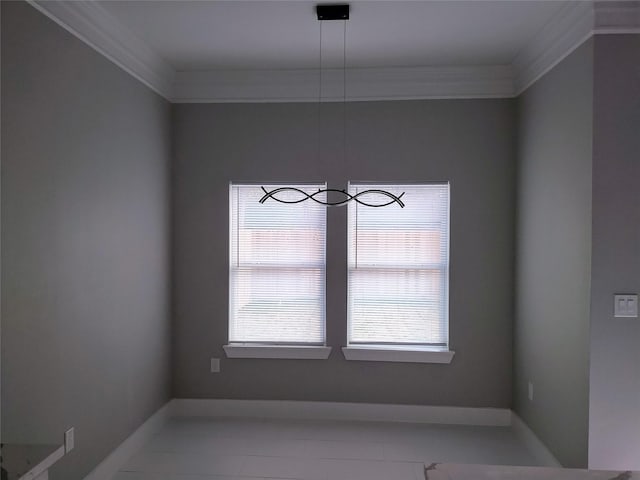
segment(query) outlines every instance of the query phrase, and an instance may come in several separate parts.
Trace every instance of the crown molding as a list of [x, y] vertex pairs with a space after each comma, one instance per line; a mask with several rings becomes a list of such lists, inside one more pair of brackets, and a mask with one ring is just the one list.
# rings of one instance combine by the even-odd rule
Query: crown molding
[[[402, 100], [417, 99], [472, 98], [501, 98], [514, 96], [512, 67], [499, 66], [442, 67], [366, 68], [346, 69], [322, 69], [322, 95], [320, 99], [320, 73], [318, 69], [296, 70], [272, 70], [177, 72], [172, 101], [179, 103], [303, 102], [336, 101]], [[344, 89], [346, 79], [346, 96]]]
[[[319, 70], [206, 71], [175, 72], [167, 62], [94, 1], [26, 0], [34, 7], [168, 100], [179, 103], [234, 102], [317, 102], [319, 98]], [[497, 98], [513, 96], [513, 73], [510, 66], [465, 66], [459, 67], [417, 67], [348, 69], [347, 74], [347, 101], [453, 98]], [[322, 69], [322, 101], [343, 101], [344, 72], [340, 69]]]
[[515, 80], [515, 90], [518, 95], [525, 90], [567, 56], [592, 35], [594, 22], [594, 12], [593, 3], [588, 1], [568, 2], [560, 8], [558, 12], [518, 54], [514, 59], [512, 64], [516, 73]]
[[91, 1], [63, 1], [27, 0], [29, 4], [93, 48], [163, 97], [170, 99], [173, 85], [174, 70], [156, 53], [95, 2]]
[[512, 63], [515, 73], [515, 94], [520, 94], [565, 58], [585, 41], [595, 34], [609, 34], [640, 33], [640, 1], [573, 1], [565, 3], [558, 12], [514, 59]]
[[[518, 54], [510, 65], [443, 67], [362, 68], [346, 70], [346, 96], [343, 89], [345, 72], [341, 69], [322, 69], [322, 101], [351, 101], [468, 98], [500, 98], [517, 96], [525, 90], [594, 34], [627, 33], [640, 33], [640, 1], [566, 1], [558, 12]], [[177, 72], [158, 54], [94, 1], [26, 0], [34, 7], [165, 98], [175, 103], [240, 102], [317, 102], [319, 98], [319, 73], [318, 69], [298, 70], [230, 70]]]

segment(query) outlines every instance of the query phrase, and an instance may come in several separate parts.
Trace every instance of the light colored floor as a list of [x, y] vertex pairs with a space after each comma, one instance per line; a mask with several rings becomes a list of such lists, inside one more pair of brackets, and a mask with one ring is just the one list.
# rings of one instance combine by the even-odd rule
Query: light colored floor
[[481, 427], [370, 422], [304, 421], [297, 420], [206, 418], [174, 418], [137, 454], [132, 458], [112, 480], [255, 480], [259, 479], [342, 480], [424, 480], [424, 465], [436, 462], [517, 465], [537, 465], [534, 459], [509, 427]]

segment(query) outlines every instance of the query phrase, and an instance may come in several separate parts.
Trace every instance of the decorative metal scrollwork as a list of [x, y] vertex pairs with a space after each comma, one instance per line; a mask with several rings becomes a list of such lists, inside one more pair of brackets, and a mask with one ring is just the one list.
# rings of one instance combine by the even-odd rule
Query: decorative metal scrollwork
[[[362, 191], [352, 195], [345, 190], [333, 189], [320, 189], [316, 192], [309, 194], [299, 188], [293, 187], [281, 187], [268, 191], [263, 187], [261, 187], [265, 195], [258, 201], [262, 204], [270, 198], [275, 201], [287, 204], [295, 204], [310, 200], [322, 205], [329, 206], [341, 206], [353, 201], [364, 206], [373, 207], [384, 207], [396, 203], [403, 209], [405, 205], [401, 199], [405, 193], [404, 192], [397, 196], [387, 191], [378, 189], [371, 189]], [[361, 197], [376, 194], [386, 196], [389, 200], [383, 203], [374, 204], [361, 199]], [[343, 199], [335, 201], [323, 200], [316, 198], [319, 195], [328, 193], [336, 193], [343, 196]], [[295, 192], [300, 194], [299, 198], [291, 200], [284, 200], [275, 196], [282, 192]]]

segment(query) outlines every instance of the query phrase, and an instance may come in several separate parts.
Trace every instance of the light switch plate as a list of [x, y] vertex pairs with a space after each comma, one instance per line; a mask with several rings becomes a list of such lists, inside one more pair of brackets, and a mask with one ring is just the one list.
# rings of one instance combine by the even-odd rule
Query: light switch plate
[[614, 316], [617, 317], [638, 318], [638, 294], [614, 294]]

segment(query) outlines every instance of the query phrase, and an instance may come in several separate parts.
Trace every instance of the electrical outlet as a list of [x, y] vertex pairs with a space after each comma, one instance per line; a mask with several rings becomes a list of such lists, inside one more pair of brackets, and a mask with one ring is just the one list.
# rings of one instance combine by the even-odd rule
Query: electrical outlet
[[74, 449], [75, 441], [75, 432], [73, 427], [72, 427], [64, 433], [64, 441], [65, 453], [69, 453], [70, 451]]
[[534, 393], [534, 386], [532, 382], [530, 380], [528, 383], [528, 397], [530, 401], [533, 401]]
[[210, 367], [211, 373], [219, 373], [220, 371], [220, 359], [218, 358], [211, 358]]

